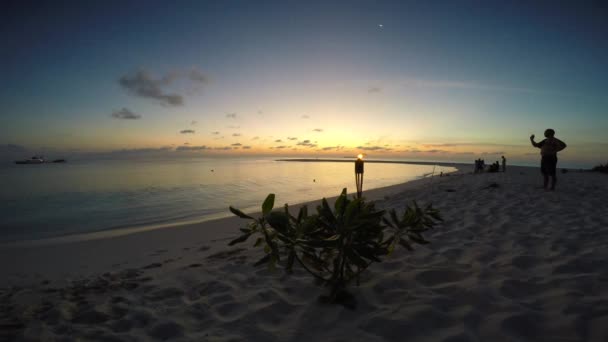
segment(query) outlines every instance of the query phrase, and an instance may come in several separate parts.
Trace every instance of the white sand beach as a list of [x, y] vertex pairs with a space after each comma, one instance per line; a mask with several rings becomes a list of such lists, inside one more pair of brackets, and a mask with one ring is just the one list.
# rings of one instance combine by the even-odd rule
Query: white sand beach
[[384, 208], [402, 209], [412, 200], [438, 208], [445, 221], [426, 235], [432, 244], [415, 247], [414, 253], [400, 249], [381, 263], [374, 264], [363, 274], [360, 285], [350, 287], [359, 302], [356, 310], [319, 303], [316, 299], [327, 290], [316, 285], [308, 274], [299, 271], [290, 276], [253, 265], [264, 252], [249, 242], [232, 247], [226, 245], [245, 221], [237, 217], [88, 241], [0, 246], [0, 341], [132, 341], [155, 340], [180, 341], [515, 341], [608, 341], [608, 175], [573, 171], [558, 175], [557, 192], [544, 192], [538, 168], [510, 167], [506, 173], [468, 174], [472, 167], [466, 164], [459, 173], [365, 192], [364, 196]]

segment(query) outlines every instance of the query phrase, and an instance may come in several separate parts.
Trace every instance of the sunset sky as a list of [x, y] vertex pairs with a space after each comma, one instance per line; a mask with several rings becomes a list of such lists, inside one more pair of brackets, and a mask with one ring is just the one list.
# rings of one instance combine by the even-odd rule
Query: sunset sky
[[553, 128], [568, 145], [560, 160], [591, 165], [608, 160], [608, 8], [604, 2], [558, 6], [555, 2], [501, 1], [394, 1], [189, 1], [98, 1], [74, 2], [9, 1], [0, 14], [0, 155], [13, 157], [27, 153], [78, 155], [112, 153], [191, 155], [240, 155], [247, 154], [326, 157], [365, 154], [371, 157], [469, 161], [482, 156], [491, 161], [503, 154], [515, 162], [538, 161], [539, 155], [527, 139], [534, 132], [539, 140], [545, 128]]

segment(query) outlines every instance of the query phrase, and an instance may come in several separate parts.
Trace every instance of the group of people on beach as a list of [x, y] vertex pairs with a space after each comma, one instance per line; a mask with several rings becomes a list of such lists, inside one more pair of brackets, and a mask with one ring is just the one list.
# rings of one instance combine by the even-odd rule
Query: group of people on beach
[[[475, 160], [475, 164], [474, 171], [476, 173], [478, 173], [486, 171], [486, 167], [485, 162], [482, 158]], [[499, 172], [500, 170], [500, 165], [499, 161], [495, 161], [497, 162], [490, 164], [487, 170], [489, 172]], [[502, 172], [506, 172], [506, 159], [503, 155], [502, 158]]]

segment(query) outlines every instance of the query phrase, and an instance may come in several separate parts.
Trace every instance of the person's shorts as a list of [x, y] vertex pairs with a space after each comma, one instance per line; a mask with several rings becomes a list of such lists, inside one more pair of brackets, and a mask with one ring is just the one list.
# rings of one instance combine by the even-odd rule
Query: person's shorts
[[556, 174], [557, 156], [542, 156], [541, 163], [541, 171], [543, 175], [550, 176], [555, 176]]

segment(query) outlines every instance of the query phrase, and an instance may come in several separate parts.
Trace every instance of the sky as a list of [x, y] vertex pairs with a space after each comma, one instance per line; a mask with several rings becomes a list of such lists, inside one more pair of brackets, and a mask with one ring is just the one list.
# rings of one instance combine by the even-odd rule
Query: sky
[[515, 163], [537, 162], [540, 153], [528, 143], [532, 133], [540, 140], [546, 127], [555, 129], [557, 137], [568, 143], [559, 160], [590, 166], [608, 161], [608, 62], [608, 6], [606, 2], [450, 1], [110, 1], [4, 1], [0, 24], [0, 158], [30, 157], [25, 153], [45, 153], [49, 155], [127, 155], [216, 156], [264, 155], [322, 157], [341, 157], [364, 153], [367, 157], [465, 161], [481, 158], [492, 161], [503, 155]]

